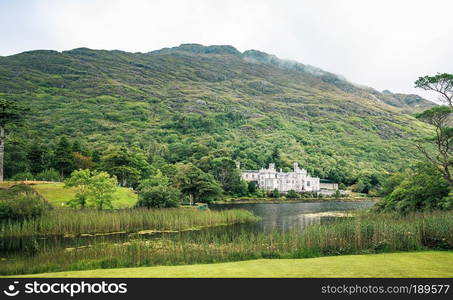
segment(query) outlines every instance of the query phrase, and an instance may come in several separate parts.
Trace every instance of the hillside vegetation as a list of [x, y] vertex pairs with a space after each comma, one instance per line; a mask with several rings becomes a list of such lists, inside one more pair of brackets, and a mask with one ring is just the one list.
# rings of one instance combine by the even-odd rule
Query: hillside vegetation
[[[75, 197], [76, 192], [74, 188], [64, 188], [64, 183], [54, 183], [50, 184], [38, 184], [31, 187], [42, 196], [51, 204], [56, 207], [62, 207], [69, 201]], [[119, 187], [113, 195], [113, 208], [131, 208], [136, 204], [137, 200], [137, 195], [129, 188]]]
[[25, 122], [10, 134], [6, 146], [6, 175], [11, 176], [18, 172], [26, 171], [29, 157], [21, 149], [29, 149], [37, 143], [47, 146], [56, 145], [56, 139], [64, 135], [73, 140], [78, 140], [92, 149], [104, 149], [110, 144], [139, 146], [153, 159], [160, 158], [170, 163], [185, 161], [196, 162], [208, 155], [227, 156], [240, 162], [243, 168], [256, 170], [272, 160], [272, 151], [279, 150], [281, 157], [276, 166], [286, 168], [296, 161], [315, 175], [347, 182], [344, 176], [356, 176], [362, 172], [383, 172], [394, 171], [414, 160], [419, 155], [409, 140], [428, 133], [430, 129], [409, 114], [434, 105], [418, 96], [379, 92], [373, 89], [352, 84], [338, 76], [307, 65], [278, 59], [274, 56], [253, 50], [242, 53], [230, 46], [204, 46], [193, 44], [188, 44], [147, 53], [95, 50], [81, 48], [63, 52], [40, 50], [0, 58], [0, 97], [23, 104], [31, 109]]

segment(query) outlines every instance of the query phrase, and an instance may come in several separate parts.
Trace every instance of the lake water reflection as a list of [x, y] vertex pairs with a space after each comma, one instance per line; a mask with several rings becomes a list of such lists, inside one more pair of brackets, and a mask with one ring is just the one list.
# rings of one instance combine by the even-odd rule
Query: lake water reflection
[[349, 202], [345, 201], [321, 201], [323, 202], [277, 203], [279, 204], [271, 203], [229, 204], [217, 204], [208, 206], [212, 209], [246, 209], [261, 217], [261, 221], [250, 225], [256, 230], [271, 230], [275, 229], [282, 230], [295, 229], [293, 228], [301, 229], [308, 225], [314, 224], [318, 224], [324, 221], [332, 221], [335, 217], [324, 216], [316, 213], [339, 211], [347, 211], [365, 209], [369, 208], [376, 202], [372, 201]]
[[272, 203], [261, 204], [257, 203], [249, 204], [223, 204], [209, 205], [210, 209], [216, 210], [229, 209], [245, 209], [250, 211], [261, 218], [260, 222], [205, 228], [200, 230], [177, 233], [162, 233], [146, 235], [120, 234], [101, 236], [81, 236], [69, 238], [58, 236], [0, 239], [0, 257], [7, 257], [19, 253], [27, 255], [32, 255], [38, 252], [43, 252], [58, 249], [84, 247], [101, 243], [122, 243], [130, 241], [132, 239], [153, 239], [161, 237], [166, 237], [170, 238], [179, 235], [191, 239], [204, 234], [228, 236], [232, 239], [243, 231], [262, 232], [273, 230], [277, 230], [302, 229], [308, 225], [329, 222], [335, 219], [335, 217], [317, 215], [316, 213], [336, 211], [347, 211], [361, 209], [367, 209], [373, 205], [375, 201], [348, 202], [336, 201], [322, 201], [318, 202], [286, 203], [270, 204]]

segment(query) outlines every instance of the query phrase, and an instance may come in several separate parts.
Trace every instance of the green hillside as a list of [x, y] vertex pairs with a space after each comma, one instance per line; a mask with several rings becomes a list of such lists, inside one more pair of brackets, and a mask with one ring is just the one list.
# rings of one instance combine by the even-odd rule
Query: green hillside
[[103, 149], [110, 144], [137, 145], [152, 156], [158, 155], [168, 162], [198, 161], [204, 156], [214, 153], [221, 153], [241, 162], [241, 167], [252, 169], [262, 167], [269, 161], [275, 148], [279, 149], [282, 157], [279, 167], [289, 167], [294, 160], [321, 177], [331, 177], [336, 173], [348, 174], [372, 171], [393, 171], [417, 158], [418, 154], [409, 141], [429, 131], [426, 125], [416, 120], [409, 114], [434, 105], [418, 96], [394, 94], [352, 84], [338, 76], [307, 65], [278, 59], [274, 56], [253, 50], [242, 53], [230, 46], [202, 46], [194, 43], [147, 53], [132, 53], [81, 48], [68, 51], [32, 51], [0, 58], [0, 97], [22, 103], [31, 109], [25, 123], [10, 136], [7, 145], [6, 176], [21, 171], [18, 162], [28, 159], [14, 154], [15, 149], [30, 147], [34, 142], [52, 146], [61, 135], [78, 140], [94, 149]]
[[[64, 206], [67, 202], [75, 197], [75, 192], [74, 188], [64, 188], [64, 183], [54, 183], [50, 184], [42, 184], [32, 185], [33, 189], [46, 199], [49, 203], [56, 207]], [[130, 188], [119, 187], [113, 195], [112, 203], [114, 208], [128, 208], [132, 207], [136, 204], [137, 200], [137, 196]]]

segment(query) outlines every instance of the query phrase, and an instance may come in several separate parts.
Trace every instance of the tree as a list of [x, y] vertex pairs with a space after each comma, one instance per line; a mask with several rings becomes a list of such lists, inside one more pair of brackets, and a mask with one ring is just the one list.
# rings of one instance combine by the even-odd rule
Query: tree
[[97, 149], [93, 151], [91, 156], [94, 163], [99, 163], [101, 160], [101, 151]]
[[214, 158], [211, 163], [211, 172], [216, 180], [222, 185], [223, 190], [230, 194], [241, 196], [247, 192], [247, 188], [246, 188], [241, 180], [240, 171], [237, 167], [235, 161], [229, 158], [225, 157], [218, 158]]
[[117, 180], [115, 176], [111, 176], [106, 172], [100, 172], [94, 171], [90, 179], [89, 188], [89, 194], [88, 203], [93, 206], [100, 210], [104, 209], [105, 207], [112, 208], [113, 193], [117, 190]]
[[87, 203], [88, 197], [90, 193], [91, 175], [91, 170], [87, 169], [76, 170], [72, 172], [70, 177], [65, 180], [65, 188], [75, 188], [76, 190], [75, 198], [70, 200], [68, 203], [69, 206], [76, 207], [80, 206], [81, 208], [85, 208]]
[[75, 140], [72, 145], [72, 152], [82, 153], [83, 152], [82, 150], [82, 146], [80, 142], [81, 141]]
[[280, 152], [279, 148], [276, 146], [275, 146], [267, 162], [270, 163], [274, 163], [276, 167], [282, 167], [283, 163]]
[[68, 203], [70, 206], [83, 208], [87, 206], [95, 207], [100, 210], [101, 210], [107, 207], [112, 208], [113, 193], [117, 190], [117, 181], [116, 177], [112, 176], [105, 172], [92, 171], [88, 169], [73, 171], [70, 177], [65, 182], [65, 187], [72, 187], [76, 189], [76, 193], [75, 198]]
[[449, 105], [450, 108], [453, 108], [453, 74], [443, 73], [442, 74], [438, 73], [437, 75], [433, 76], [428, 76], [420, 77], [415, 83], [415, 87], [437, 92], [441, 94], [441, 100]]
[[42, 145], [35, 143], [33, 143], [30, 148], [28, 152], [27, 156], [30, 166], [30, 171], [34, 174], [40, 173], [42, 171], [46, 169], [45, 158], [47, 151]]
[[[452, 118], [453, 109], [446, 106], [437, 106], [416, 115], [417, 118], [435, 127], [435, 137], [425, 140], [419, 141], [415, 144], [419, 150], [432, 165], [440, 171], [443, 176], [453, 188], [453, 180], [451, 170], [453, 163], [452, 151], [453, 149], [453, 137]], [[435, 149], [433, 154], [423, 145], [427, 140], [432, 146], [433, 144]]]
[[388, 179], [388, 183], [384, 185], [387, 188], [385, 198], [377, 204], [377, 209], [384, 211], [397, 211], [403, 214], [414, 211], [420, 211], [440, 209], [448, 209], [451, 205], [451, 201], [448, 197], [450, 189], [448, 183], [443, 177], [439, 170], [435, 168], [430, 164], [426, 163], [420, 163], [402, 173], [398, 173]]
[[349, 185], [353, 183], [355, 178], [351, 178], [352, 172], [353, 174], [352, 169], [348, 164], [347, 160], [342, 159], [338, 159], [333, 166], [329, 169], [325, 175], [325, 177], [335, 182], [340, 183], [345, 183], [343, 184]]
[[13, 122], [17, 122], [23, 115], [26, 110], [15, 103], [11, 101], [0, 99], [0, 182], [2, 182], [4, 178], [4, 160], [5, 138], [6, 138], [5, 131], [5, 127]]
[[169, 178], [166, 176], [158, 169], [155, 175], [147, 179], [142, 180], [139, 185], [139, 200], [136, 206], [138, 207], [157, 208], [164, 208], [175, 207], [179, 206], [180, 201], [181, 197], [181, 193], [178, 189], [171, 186]]
[[157, 208], [163, 208], [178, 207], [181, 199], [181, 194], [179, 190], [169, 186], [160, 185], [156, 186], [147, 187], [140, 191], [139, 196], [139, 200], [136, 207]]
[[5, 145], [4, 166], [4, 178], [11, 178], [19, 173], [28, 172], [30, 166], [29, 161], [27, 157], [27, 143], [24, 139], [12, 134], [8, 136], [8, 141]]
[[255, 181], [249, 181], [248, 184], [248, 190], [249, 194], [253, 194], [252, 195], [256, 193], [257, 189], [257, 185]]
[[136, 186], [140, 178], [146, 176], [149, 171], [150, 167], [146, 159], [145, 153], [141, 150], [135, 147], [131, 148], [115, 146], [108, 148], [101, 160], [102, 161], [101, 165], [102, 169], [117, 177], [121, 186]]
[[353, 186], [352, 190], [356, 192], [363, 193], [370, 193], [372, 190], [380, 188], [380, 186], [383, 180], [383, 176], [381, 173], [373, 172], [363, 172], [358, 175], [357, 180], [357, 181]]
[[213, 177], [212, 175], [204, 172], [192, 164], [190, 163], [188, 164], [177, 164], [177, 170], [175, 175], [174, 182], [183, 194], [189, 197], [191, 203], [202, 202], [210, 202], [222, 194], [222, 189], [217, 181]]
[[91, 157], [87, 156], [84, 155], [79, 152], [73, 152], [73, 165], [75, 169], [93, 169], [95, 165]]
[[73, 169], [73, 158], [72, 149], [71, 145], [66, 137], [62, 136], [59, 141], [55, 149], [54, 160], [54, 167], [60, 172], [60, 176], [63, 178], [70, 173]]
[[160, 169], [157, 169], [155, 175], [154, 175], [146, 179], [141, 180], [138, 186], [138, 190], [143, 190], [149, 187], [160, 186], [169, 186], [170, 182], [168, 177], [164, 175]]

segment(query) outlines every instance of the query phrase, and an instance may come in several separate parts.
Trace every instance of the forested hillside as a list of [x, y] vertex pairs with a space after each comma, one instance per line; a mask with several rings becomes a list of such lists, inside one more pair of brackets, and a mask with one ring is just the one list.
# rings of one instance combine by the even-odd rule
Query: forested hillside
[[410, 115], [435, 104], [414, 95], [394, 94], [388, 91], [381, 92], [352, 84], [338, 76], [307, 65], [278, 59], [277, 57], [253, 50], [242, 53], [230, 46], [202, 46], [194, 43], [147, 53], [132, 53], [81, 48], [63, 52], [51, 51], [32, 51], [0, 58], [0, 98], [16, 101], [30, 109], [21, 126], [10, 127], [6, 148], [5, 175], [10, 177], [19, 172], [37, 172], [37, 163], [43, 169], [55, 167], [53, 156], [62, 135], [76, 145], [74, 150], [95, 163], [105, 151], [115, 145], [136, 149], [151, 163], [191, 162], [198, 166], [215, 157], [227, 157], [240, 162], [243, 168], [257, 169], [274, 160], [278, 167], [287, 168], [295, 161], [315, 175], [350, 184], [356, 183], [363, 174], [381, 173], [396, 170], [420, 156], [409, 140], [427, 133], [430, 129]]

